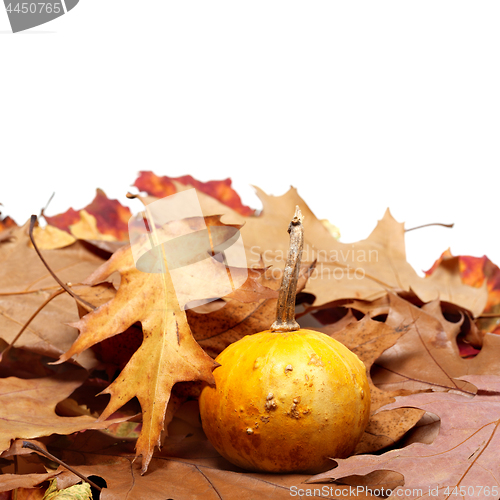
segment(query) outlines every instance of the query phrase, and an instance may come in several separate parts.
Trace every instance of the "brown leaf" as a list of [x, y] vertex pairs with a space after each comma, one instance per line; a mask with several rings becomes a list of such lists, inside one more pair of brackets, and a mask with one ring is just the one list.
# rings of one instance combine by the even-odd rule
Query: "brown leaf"
[[[0, 243], [0, 319], [0, 336], [9, 343], [14, 339], [26, 322], [59, 286], [51, 276], [30, 244], [26, 225], [21, 228], [17, 228], [11, 239]], [[15, 345], [56, 359], [67, 350], [77, 336], [77, 330], [66, 325], [77, 318], [74, 299], [64, 294], [57, 297], [46, 305], [29, 325]], [[42, 250], [43, 254], [50, 267], [63, 282], [79, 282], [94, 271], [104, 260], [91, 251], [79, 241], [65, 248], [53, 250]], [[90, 351], [79, 359], [80, 365], [90, 368], [97, 365], [95, 358]]]
[[411, 428], [416, 424], [423, 414], [421, 410], [409, 409], [396, 409], [390, 412], [376, 413], [381, 406], [393, 401], [395, 397], [404, 393], [403, 391], [383, 391], [374, 385], [370, 375], [371, 366], [380, 355], [398, 341], [405, 331], [371, 319], [366, 315], [358, 322], [350, 323], [339, 332], [334, 325], [316, 329], [328, 335], [342, 343], [358, 356], [364, 363], [367, 369], [367, 373], [370, 386], [371, 406], [371, 414], [367, 429], [356, 449], [356, 453], [365, 453], [372, 452], [393, 444], [398, 440]]
[[485, 308], [488, 300], [488, 291], [486, 282], [479, 288], [464, 284], [462, 281], [460, 270], [460, 261], [459, 257], [453, 257], [442, 260], [432, 274], [423, 279], [412, 284], [412, 289], [424, 303], [436, 300], [452, 303], [462, 307], [472, 313], [474, 317], [478, 316]]
[[[263, 498], [282, 499], [290, 498], [294, 492], [297, 497], [312, 496], [314, 488], [303, 483], [310, 476], [298, 474], [257, 474], [244, 471], [226, 461], [212, 447], [200, 429], [197, 410], [193, 412], [184, 405], [185, 412], [179, 411], [169, 427], [169, 438], [165, 441], [161, 454], [156, 453], [146, 474], [141, 477], [139, 465], [133, 463], [130, 455], [120, 451], [120, 444], [114, 446], [96, 439], [84, 443], [85, 435], [75, 436], [73, 444], [67, 439], [61, 444], [60, 453], [61, 458], [75, 467], [80, 472], [87, 475], [97, 475], [103, 477], [108, 485], [101, 495], [102, 500], [112, 500], [126, 498], [132, 500], [144, 498], [144, 491], [148, 491], [148, 500], [203, 498], [218, 500], [246, 499], [251, 500]], [[344, 486], [333, 484], [315, 489], [314, 496], [318, 498], [357, 498], [362, 500], [375, 497]], [[58, 487], [66, 487], [79, 480], [72, 474], [64, 471], [58, 478]], [[335, 495], [335, 488], [340, 488], [344, 493]], [[309, 489], [308, 494], [304, 491], [298, 496], [301, 489]], [[191, 408], [195, 408], [194, 401]], [[86, 432], [90, 435], [96, 433]]]
[[453, 302], [470, 311], [475, 317], [483, 311], [487, 298], [487, 288], [475, 288], [462, 284], [458, 268], [446, 267], [431, 280], [419, 277], [406, 260], [404, 236], [404, 224], [396, 222], [388, 210], [368, 238], [353, 244], [345, 244], [335, 240], [293, 188], [280, 197], [269, 196], [256, 187], [264, 208], [260, 216], [247, 218], [241, 231], [247, 252], [247, 259], [251, 265], [263, 256], [264, 264], [282, 268], [286, 259], [288, 244], [288, 236], [285, 230], [297, 204], [305, 215], [304, 226], [305, 234], [303, 262], [311, 262], [317, 258], [316, 270], [312, 275], [305, 290], [316, 297], [315, 306], [343, 299], [358, 299], [371, 301], [383, 296], [390, 290], [394, 292], [413, 290], [424, 302], [438, 298], [443, 301]]
[[20, 475], [16, 474], [4, 474], [0, 475], [0, 492], [6, 492], [14, 490], [17, 488], [32, 488], [58, 475], [62, 471], [53, 471], [45, 474], [24, 474]]
[[[102, 500], [144, 500], [146, 491], [148, 500], [183, 499], [194, 498], [192, 499], [223, 500], [239, 499], [244, 500], [264, 499], [275, 500], [290, 498], [290, 487], [302, 488], [306, 487], [302, 482], [309, 477], [302, 475], [292, 475], [284, 476], [244, 473], [222, 470], [211, 466], [207, 466], [194, 459], [188, 461], [173, 458], [153, 459], [146, 474], [141, 476], [139, 465], [132, 463], [131, 458], [116, 458], [111, 464], [108, 456], [104, 457], [103, 464], [78, 467], [83, 474], [92, 474], [102, 476], [108, 485], [101, 495]], [[320, 494], [317, 498], [334, 498], [333, 496]]]
[[131, 399], [137, 397], [141, 405], [143, 416], [142, 430], [136, 446], [137, 454], [143, 457], [142, 471], [146, 472], [155, 445], [158, 445], [172, 386], [179, 381], [204, 380], [209, 383], [213, 383], [212, 369], [216, 366], [212, 359], [203, 351], [193, 338], [184, 312], [180, 308], [166, 263], [164, 273], [147, 273], [138, 271], [129, 246], [119, 250], [87, 280], [86, 284], [93, 285], [103, 281], [117, 270], [121, 276], [121, 284], [114, 298], [72, 325], [80, 330], [80, 336], [66, 353], [60, 358], [59, 362], [65, 361], [103, 340], [125, 331], [136, 322], [141, 322], [144, 338], [142, 345], [134, 354], [117, 379], [103, 392], [111, 395], [111, 400], [100, 419], [105, 419]]
[[[454, 498], [453, 490], [456, 496], [464, 499], [498, 497], [500, 478], [500, 456], [498, 452], [500, 445], [500, 435], [497, 431], [500, 424], [500, 378], [496, 376], [487, 376], [469, 375], [460, 378], [475, 385], [480, 391], [472, 397], [461, 394], [443, 393], [424, 393], [398, 398], [396, 402], [381, 409], [386, 410], [393, 408], [414, 407], [439, 416], [441, 420], [439, 435], [432, 444], [414, 443], [402, 449], [393, 450], [379, 456], [364, 455], [351, 457], [344, 460], [337, 459], [338, 467], [325, 473], [313, 477], [308, 482], [318, 482], [335, 479], [352, 474], [364, 475], [376, 470], [387, 470], [396, 471], [404, 475], [405, 480], [404, 487], [398, 487], [389, 498], [401, 498], [414, 499], [426, 496], [439, 499]], [[431, 495], [429, 488], [434, 491]]]
[[376, 362], [376, 371], [372, 373], [374, 384], [386, 390], [406, 389], [411, 390], [445, 390], [457, 388], [462, 389], [467, 385], [463, 382], [458, 382], [454, 379], [467, 374], [493, 374], [500, 375], [500, 336], [491, 334], [485, 334], [482, 349], [478, 355], [470, 359], [465, 359], [460, 356], [456, 338], [460, 331], [461, 322], [453, 324], [444, 318], [438, 301], [434, 301], [419, 308], [391, 293], [389, 297], [390, 308], [386, 323], [390, 327], [406, 332], [393, 347], [384, 352]]
[[56, 416], [55, 409], [57, 403], [70, 395], [82, 382], [85, 377], [83, 373], [68, 372], [60, 375], [38, 379], [25, 380], [14, 377], [10, 377], [0, 380], [0, 451], [9, 449], [11, 439], [27, 439], [36, 438], [53, 434], [68, 434], [86, 429], [103, 429], [115, 421], [97, 422], [94, 418], [85, 416], [71, 418]]

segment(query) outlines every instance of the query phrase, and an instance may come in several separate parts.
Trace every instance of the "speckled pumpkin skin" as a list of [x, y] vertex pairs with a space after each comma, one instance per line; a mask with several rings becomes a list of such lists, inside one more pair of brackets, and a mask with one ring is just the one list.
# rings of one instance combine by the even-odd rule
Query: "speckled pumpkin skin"
[[215, 359], [221, 366], [213, 370], [217, 387], [205, 386], [200, 397], [200, 412], [204, 431], [210, 441], [221, 455], [236, 465], [248, 470], [272, 472], [298, 472], [317, 473], [332, 468], [333, 463], [329, 458], [343, 458], [352, 454], [367, 425], [370, 411], [370, 393], [365, 366], [357, 356], [340, 343], [322, 333], [302, 329], [294, 332], [278, 333], [268, 331], [248, 336], [230, 345]]

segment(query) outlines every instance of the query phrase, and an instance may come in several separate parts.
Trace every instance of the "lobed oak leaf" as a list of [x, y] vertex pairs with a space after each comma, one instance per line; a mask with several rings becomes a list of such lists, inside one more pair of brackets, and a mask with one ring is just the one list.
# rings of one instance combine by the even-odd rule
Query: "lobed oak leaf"
[[438, 436], [432, 444], [414, 443], [402, 449], [392, 450], [379, 456], [367, 455], [354, 456], [347, 459], [335, 459], [339, 467], [313, 477], [307, 482], [318, 482], [329, 481], [354, 474], [365, 475], [377, 470], [388, 470], [398, 472], [404, 475], [404, 486], [397, 487], [389, 498], [402, 498], [413, 499], [425, 497], [440, 499], [452, 498], [456, 496], [464, 499], [498, 497], [500, 480], [500, 456], [497, 451], [500, 446], [500, 435], [497, 431], [500, 424], [500, 377], [491, 375], [466, 375], [460, 379], [475, 385], [479, 391], [471, 397], [463, 394], [445, 393], [424, 393], [398, 398], [396, 402], [382, 408], [379, 411], [405, 407], [417, 408], [440, 417], [441, 423]]
[[72, 325], [80, 330], [80, 335], [71, 347], [58, 361], [63, 362], [80, 353], [97, 343], [125, 331], [136, 322], [141, 322], [144, 340], [118, 377], [103, 393], [111, 394], [111, 400], [100, 418], [105, 419], [134, 397], [138, 398], [141, 405], [143, 416], [141, 433], [137, 441], [136, 452], [143, 457], [142, 468], [143, 473], [147, 470], [155, 445], [159, 445], [166, 410], [172, 388], [176, 382], [199, 380], [214, 383], [212, 372], [216, 364], [195, 341], [190, 331], [185, 312], [181, 309], [165, 260], [163, 273], [148, 273], [137, 270], [131, 248], [127, 246], [120, 249], [86, 280], [86, 284], [93, 285], [103, 281], [116, 271], [120, 273], [121, 283], [115, 297], [88, 314]]
[[279, 229], [288, 225], [287, 219], [296, 205], [300, 206], [305, 217], [304, 224], [305, 234], [303, 262], [318, 261], [305, 290], [316, 297], [314, 305], [319, 306], [331, 302], [344, 299], [374, 300], [383, 296], [388, 292], [408, 292], [412, 290], [424, 302], [436, 299], [457, 304], [477, 316], [483, 311], [487, 298], [487, 288], [477, 288], [464, 285], [460, 279], [458, 267], [445, 265], [434, 278], [420, 278], [406, 260], [404, 224], [397, 222], [388, 209], [368, 238], [352, 244], [341, 243], [334, 238], [293, 188], [281, 196], [271, 196], [256, 188], [263, 205], [263, 210], [259, 217], [246, 217], [242, 232], [247, 252], [247, 259], [251, 263], [263, 256], [264, 264], [282, 268], [287, 255], [288, 239]]

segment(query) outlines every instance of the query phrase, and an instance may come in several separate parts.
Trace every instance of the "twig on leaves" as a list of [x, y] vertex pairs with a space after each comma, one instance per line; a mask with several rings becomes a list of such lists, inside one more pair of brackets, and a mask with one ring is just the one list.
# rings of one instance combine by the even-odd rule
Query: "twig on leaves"
[[102, 491], [102, 488], [67, 464], [48, 452], [44, 450], [35, 444], [28, 441], [23, 441], [22, 447], [30, 449], [35, 451], [43, 455], [49, 459], [55, 462], [64, 467], [74, 474], [81, 478], [81, 479], [89, 484], [98, 491]]

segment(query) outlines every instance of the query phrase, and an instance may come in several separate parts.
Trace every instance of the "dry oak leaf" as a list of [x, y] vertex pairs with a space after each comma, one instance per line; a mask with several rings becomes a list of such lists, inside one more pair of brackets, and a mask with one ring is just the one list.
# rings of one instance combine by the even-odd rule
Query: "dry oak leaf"
[[104, 429], [113, 423], [125, 420], [119, 419], [98, 422], [94, 418], [85, 416], [77, 417], [60, 417], [55, 412], [56, 404], [70, 395], [83, 381], [86, 375], [80, 371], [77, 373], [69, 372], [49, 377], [28, 380], [11, 377], [0, 379], [0, 452], [9, 449], [11, 440], [16, 439], [32, 439], [53, 434], [67, 434], [88, 429]]
[[[88, 205], [84, 209], [87, 213], [95, 217], [98, 231], [102, 234], [110, 235], [121, 241], [128, 241], [128, 223], [132, 215], [128, 207], [123, 206], [116, 200], [109, 200], [103, 190], [97, 188], [94, 200]], [[70, 226], [78, 223], [81, 219], [80, 213], [71, 208], [64, 213], [52, 216], [43, 215], [48, 223], [64, 231], [71, 232]]]
[[[227, 464], [220, 457], [209, 461], [202, 459], [153, 458], [146, 475], [140, 475], [140, 468], [128, 457], [114, 457], [97, 455], [92, 458], [92, 465], [78, 466], [78, 471], [86, 475], [97, 475], [104, 478], [108, 486], [101, 491], [101, 500], [164, 500], [168, 499], [185, 500], [189, 499], [218, 500], [289, 500], [292, 493], [307, 487], [303, 482], [311, 476], [295, 474], [280, 475], [276, 474], [259, 474], [242, 471], [226, 470], [220, 467], [220, 463]], [[71, 473], [63, 472], [57, 479], [66, 485], [79, 479]], [[334, 500], [338, 496], [330, 495], [331, 489], [325, 486], [324, 490], [316, 493], [315, 498]], [[372, 497], [360, 495], [352, 497], [361, 500]], [[341, 498], [352, 498], [347, 495]], [[336, 485], [332, 485], [334, 493]]]
[[[63, 248], [74, 243], [77, 240], [73, 236], [49, 224], [44, 227], [37, 226], [33, 228], [33, 233], [37, 246], [41, 250], [47, 250]], [[30, 246], [32, 247], [31, 241]]]
[[69, 226], [71, 234], [77, 239], [96, 241], [116, 241], [117, 239], [114, 235], [102, 233], [98, 230], [96, 218], [84, 209], [79, 212], [80, 219], [79, 221]]
[[433, 390], [464, 389], [467, 383], [454, 380], [465, 374], [487, 374], [500, 375], [500, 336], [488, 333], [484, 335], [482, 350], [473, 358], [465, 359], [460, 356], [456, 338], [460, 331], [461, 322], [453, 323], [444, 318], [438, 301], [433, 301], [418, 308], [407, 301], [393, 294], [389, 294], [390, 309], [385, 324], [405, 332], [395, 345], [384, 352], [376, 361], [376, 369], [372, 371], [373, 383], [384, 390], [404, 389], [413, 391], [429, 389]]
[[[59, 287], [39, 258], [34, 249], [30, 247], [30, 240], [27, 233], [29, 222], [22, 227], [16, 228], [8, 241], [0, 242], [0, 337], [10, 343], [33, 314]], [[52, 358], [57, 358], [70, 347], [77, 335], [77, 331], [66, 324], [75, 320], [76, 312], [73, 299], [64, 293], [56, 297], [43, 308], [16, 342], [14, 346], [24, 348]], [[64, 248], [43, 251], [44, 258], [55, 273], [64, 282], [78, 283], [88, 276], [103, 262], [102, 258], [81, 242], [77, 242]], [[79, 363], [86, 368], [96, 367], [96, 360], [90, 350], [79, 359]]]
[[403, 436], [409, 429], [413, 427], [422, 416], [423, 412], [419, 410], [406, 408], [400, 408], [382, 413], [376, 413], [380, 407], [394, 401], [395, 397], [407, 393], [403, 391], [383, 391], [374, 385], [370, 375], [371, 366], [384, 351], [395, 344], [405, 331], [371, 319], [367, 315], [359, 321], [351, 323], [338, 332], [335, 325], [314, 329], [323, 332], [343, 344], [358, 356], [366, 367], [370, 387], [371, 407], [371, 416], [367, 427], [356, 449], [356, 453], [369, 453], [393, 444]]
[[242, 204], [239, 195], [231, 188], [231, 178], [219, 181], [200, 182], [189, 175], [173, 178], [166, 176], [159, 177], [150, 171], [141, 171], [134, 184], [139, 190], [147, 193], [158, 198], [166, 197], [179, 191], [178, 184], [195, 188], [200, 192], [214, 198], [243, 216], [253, 216], [254, 210], [249, 207]]
[[142, 429], [136, 445], [136, 454], [142, 456], [142, 472], [146, 471], [163, 428], [165, 413], [173, 385], [178, 382], [200, 380], [214, 384], [212, 372], [216, 364], [193, 339], [185, 314], [180, 308], [166, 263], [164, 273], [145, 273], [137, 269], [129, 245], [119, 250], [84, 282], [89, 285], [94, 285], [103, 281], [117, 270], [121, 276], [121, 283], [115, 298], [89, 313], [72, 325], [80, 330], [79, 337], [67, 352], [60, 358], [59, 362], [65, 361], [103, 340], [123, 332], [137, 322], [141, 322], [144, 340], [115, 381], [103, 393], [111, 394], [111, 400], [99, 419], [105, 419], [134, 397], [138, 397], [142, 410]]
[[404, 474], [405, 486], [397, 487], [389, 498], [405, 498], [409, 499], [432, 498], [440, 499], [455, 498], [471, 499], [484, 498], [498, 498], [500, 494], [500, 433], [497, 432], [500, 425], [500, 377], [490, 375], [468, 375], [460, 378], [475, 385], [479, 391], [472, 397], [460, 394], [446, 393], [424, 393], [398, 398], [395, 403], [383, 407], [380, 411], [404, 407], [414, 407], [439, 416], [441, 420], [441, 424], [438, 436], [432, 444], [414, 443], [402, 449], [392, 450], [380, 456], [365, 455], [351, 457], [344, 460], [335, 459], [339, 467], [325, 473], [312, 477], [309, 482], [318, 482], [335, 479], [354, 474], [364, 475], [376, 470], [389, 470]]
[[247, 260], [251, 265], [263, 256], [264, 264], [282, 268], [285, 262], [288, 248], [288, 236], [282, 227], [288, 227], [290, 215], [294, 213], [295, 206], [299, 205], [305, 217], [304, 224], [305, 234], [303, 262], [311, 262], [317, 258], [316, 269], [304, 290], [316, 296], [315, 306], [343, 299], [374, 300], [386, 294], [388, 290], [397, 291], [413, 291], [424, 303], [435, 299], [455, 303], [477, 316], [483, 311], [487, 298], [487, 288], [476, 288], [465, 285], [461, 282], [458, 267], [445, 265], [431, 278], [420, 278], [406, 260], [404, 224], [396, 221], [388, 210], [367, 239], [351, 244], [342, 243], [336, 240], [316, 217], [293, 187], [282, 196], [271, 196], [256, 188], [264, 209], [259, 217], [247, 217], [241, 231], [247, 252]]
[[[161, 260], [158, 250], [162, 249], [169, 266], [176, 293], [182, 308], [187, 304], [199, 305], [208, 300], [223, 296], [236, 299], [242, 302], [252, 302], [259, 299], [277, 297], [277, 293], [262, 282], [267, 268], [234, 267], [237, 263], [246, 264], [240, 234], [241, 225], [223, 223], [220, 215], [187, 218], [168, 222], [157, 228], [151, 233], [144, 234], [146, 229], [143, 219], [146, 214], [142, 211], [134, 221], [138, 228], [137, 235], [133, 234], [132, 252], [140, 269], [155, 272], [156, 262]], [[146, 205], [154, 200], [139, 197]], [[150, 221], [147, 227], [153, 227], [154, 223]], [[229, 264], [226, 252], [231, 255]], [[153, 242], [156, 240], [159, 244], [154, 247]]]

